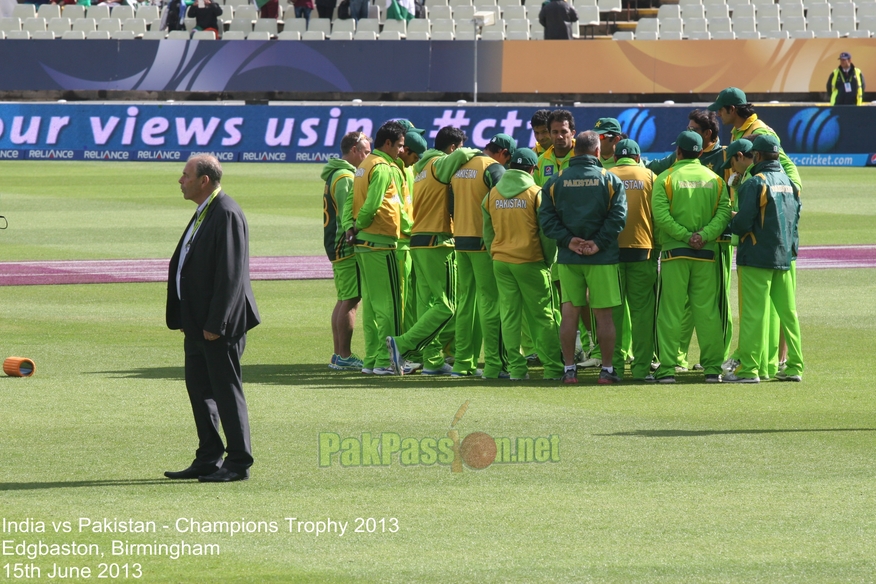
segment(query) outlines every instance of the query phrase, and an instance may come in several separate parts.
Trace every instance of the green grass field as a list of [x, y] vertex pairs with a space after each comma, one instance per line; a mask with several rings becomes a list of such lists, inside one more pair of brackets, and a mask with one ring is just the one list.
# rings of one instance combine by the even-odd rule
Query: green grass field
[[[325, 366], [332, 350], [328, 316], [335, 302], [331, 281], [254, 282], [263, 324], [249, 334], [244, 370], [256, 462], [249, 482], [222, 485], [170, 482], [161, 473], [186, 467], [195, 447], [195, 433], [182, 379], [182, 336], [164, 328], [164, 283], [0, 287], [0, 356], [23, 355], [35, 360], [38, 372], [31, 379], [0, 377], [2, 412], [0, 515], [5, 521], [0, 580], [14, 580], [28, 569], [33, 581], [47, 581], [51, 570], [89, 567], [96, 580], [102, 563], [128, 567], [128, 581], [187, 582], [871, 582], [876, 574], [876, 403], [870, 379], [876, 346], [876, 281], [873, 270], [800, 270], [797, 295], [807, 364], [803, 384], [704, 385], [697, 374], [682, 374], [676, 386], [597, 386], [592, 372], [573, 390], [540, 380], [524, 384], [405, 378], [380, 379], [332, 372]], [[176, 185], [182, 164], [0, 162], [0, 214], [9, 217], [10, 229], [0, 232], [0, 260], [168, 258], [193, 210]], [[461, 436], [477, 431], [508, 438], [557, 437], [559, 461], [495, 464], [484, 470], [453, 473], [447, 464], [368, 466], [319, 465], [319, 434], [332, 432], [343, 438], [385, 433], [405, 438], [443, 438], [457, 409], [468, 400], [471, 406], [457, 426]], [[316, 165], [228, 165], [223, 187], [243, 205], [250, 223], [252, 255], [320, 255], [321, 186]], [[806, 186], [801, 234], [802, 245], [875, 243], [876, 200], [871, 169], [800, 169]], [[113, 555], [113, 540], [135, 544], [215, 544], [219, 556]], [[101, 555], [17, 556], [14, 545], [21, 543], [96, 544]], [[80, 532], [80, 519], [155, 522], [157, 533]], [[177, 528], [219, 522], [264, 522], [274, 533], [192, 533]], [[307, 534], [308, 522], [347, 521], [346, 533]], [[45, 533], [12, 533], [9, 521], [45, 524]]]

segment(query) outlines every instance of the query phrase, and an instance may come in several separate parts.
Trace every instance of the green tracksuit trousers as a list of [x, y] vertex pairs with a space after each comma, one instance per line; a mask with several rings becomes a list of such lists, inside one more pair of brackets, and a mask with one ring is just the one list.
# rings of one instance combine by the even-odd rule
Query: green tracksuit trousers
[[[632, 378], [641, 380], [649, 375], [651, 362], [655, 351], [656, 333], [655, 326], [657, 275], [657, 265], [649, 260], [637, 262], [621, 262], [619, 266], [624, 302], [629, 315], [632, 352], [634, 360], [631, 366]], [[619, 371], [623, 371], [624, 362], [621, 362]], [[613, 366], [618, 367], [614, 362], [617, 358], [613, 358]]]
[[[789, 375], [802, 375], [804, 370], [800, 329], [796, 306], [794, 278], [790, 270], [775, 270], [743, 266], [737, 266], [739, 281], [739, 340], [738, 353], [740, 364], [736, 371], [737, 376], [747, 378], [760, 377], [763, 358], [770, 353], [767, 348], [770, 344], [770, 303], [774, 307], [788, 346], [787, 366], [785, 372]], [[764, 376], [768, 376], [768, 372], [763, 372]]]
[[[406, 358], [415, 353], [422, 352], [424, 369], [435, 370], [442, 368], [444, 364], [443, 345], [452, 338], [452, 320], [456, 310], [457, 278], [455, 251], [452, 247], [443, 246], [431, 248], [415, 247], [410, 249], [417, 281], [417, 321], [410, 329], [396, 339], [397, 347]], [[451, 335], [441, 335], [448, 326]]]
[[[718, 300], [718, 306], [724, 337], [724, 354], [722, 364], [730, 355], [730, 349], [733, 333], [733, 325], [730, 304], [730, 288], [731, 282], [733, 247], [728, 243], [718, 243], [718, 250], [715, 263], [720, 289]], [[688, 306], [687, 312], [681, 326], [682, 330], [681, 342], [678, 352], [678, 357], [675, 364], [688, 368], [688, 353], [694, 329], [692, 315]]]
[[499, 296], [491, 258], [487, 250], [473, 252], [457, 252], [457, 276], [458, 288], [457, 301], [454, 372], [463, 373], [473, 372], [477, 367], [482, 343], [484, 351], [484, 365], [483, 373], [485, 378], [496, 378], [507, 366], [501, 332], [501, 320], [499, 306]]
[[521, 331], [525, 314], [537, 352], [544, 367], [544, 378], [561, 378], [564, 370], [559, 334], [559, 324], [555, 317], [556, 309], [554, 301], [550, 271], [544, 262], [516, 264], [494, 261], [493, 268], [498, 289], [502, 334], [507, 351], [508, 371], [513, 379], [522, 379], [528, 372], [526, 358], [520, 353]]
[[389, 367], [389, 356], [385, 342], [386, 336], [396, 336], [401, 333], [403, 313], [400, 292], [400, 278], [395, 250], [377, 250], [360, 252], [357, 246], [356, 256], [362, 278], [362, 317], [365, 346], [364, 368]]
[[713, 262], [688, 259], [676, 259], [661, 262], [657, 300], [657, 312], [658, 358], [661, 364], [655, 375], [659, 378], [675, 376], [675, 362], [681, 342], [682, 324], [685, 314], [685, 305], [688, 301], [700, 347], [700, 361], [706, 375], [720, 375], [724, 351], [724, 332], [718, 307], [719, 287], [718, 271]]

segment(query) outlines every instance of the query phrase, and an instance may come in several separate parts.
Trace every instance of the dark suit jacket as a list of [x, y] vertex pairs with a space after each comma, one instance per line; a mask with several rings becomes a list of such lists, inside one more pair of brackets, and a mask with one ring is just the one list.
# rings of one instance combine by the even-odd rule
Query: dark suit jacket
[[261, 322], [250, 283], [249, 272], [248, 228], [243, 211], [234, 200], [221, 190], [209, 207], [185, 258], [180, 280], [181, 295], [177, 297], [176, 276], [181, 251], [188, 228], [183, 234], [170, 262], [166, 314], [167, 326], [171, 329], [183, 329], [188, 337], [202, 338], [204, 330], [227, 337], [238, 337]]
[[541, 25], [545, 27], [544, 34], [544, 40], [573, 39], [573, 34], [572, 23], [577, 22], [578, 18], [576, 10], [572, 7], [570, 2], [559, 0], [551, 0], [543, 3], [539, 14], [539, 21]]

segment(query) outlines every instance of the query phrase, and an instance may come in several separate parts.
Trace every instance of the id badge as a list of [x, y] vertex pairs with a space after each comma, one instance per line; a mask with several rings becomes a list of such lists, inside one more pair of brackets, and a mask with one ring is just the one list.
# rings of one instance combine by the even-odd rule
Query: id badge
[[847, 93], [851, 93], [852, 91], [852, 87], [850, 82], [845, 82], [844, 85], [844, 91]]

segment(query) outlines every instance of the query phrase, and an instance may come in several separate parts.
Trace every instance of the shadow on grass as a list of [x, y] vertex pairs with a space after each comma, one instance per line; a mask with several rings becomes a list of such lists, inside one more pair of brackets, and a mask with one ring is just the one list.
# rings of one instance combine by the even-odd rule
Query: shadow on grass
[[[322, 364], [260, 364], [242, 366], [242, 373], [244, 384], [260, 384], [290, 386], [324, 386], [328, 388], [348, 387], [383, 388], [393, 387], [406, 388], [449, 388], [472, 384], [497, 385], [516, 387], [527, 385], [538, 387], [555, 386], [559, 381], [545, 381], [536, 377], [542, 375], [540, 370], [530, 371], [534, 379], [524, 382], [512, 382], [508, 380], [487, 380], [471, 377], [454, 378], [447, 376], [424, 376], [418, 373], [406, 376], [383, 376], [365, 375], [358, 371], [335, 371]], [[111, 378], [184, 380], [184, 368], [180, 367], [160, 367], [110, 371], [95, 371], [90, 374], [107, 376]]]
[[827, 432], [865, 432], [876, 431], [876, 428], [818, 428], [814, 429], [745, 429], [723, 430], [639, 430], [606, 434], [594, 434], [594, 436], [614, 437], [643, 437], [654, 438], [712, 436], [717, 435], [751, 434], [790, 433]]
[[64, 481], [40, 482], [0, 482], [0, 491], [31, 490], [63, 488], [79, 488], [119, 486], [157, 485], [162, 484], [170, 485], [193, 482], [194, 481], [174, 481], [169, 479], [151, 478], [149, 479], [131, 479]]

